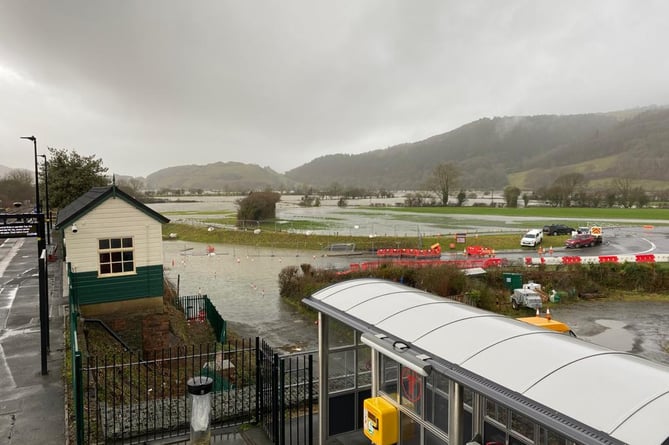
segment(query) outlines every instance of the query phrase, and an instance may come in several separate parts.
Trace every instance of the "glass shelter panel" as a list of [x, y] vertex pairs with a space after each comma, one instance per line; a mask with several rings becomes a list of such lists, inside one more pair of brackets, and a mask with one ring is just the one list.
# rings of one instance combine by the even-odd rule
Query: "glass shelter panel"
[[339, 391], [351, 389], [355, 388], [355, 374], [356, 368], [355, 353], [355, 349], [348, 349], [346, 350], [330, 352], [328, 361], [329, 371], [329, 391], [333, 393]]
[[362, 387], [371, 386], [371, 380], [372, 376], [371, 369], [371, 359], [372, 349], [365, 345], [357, 347], [357, 366], [358, 378], [357, 383], [358, 387]]
[[381, 354], [381, 370], [379, 390], [387, 394], [392, 400], [398, 401], [398, 382], [399, 366], [397, 362]]
[[423, 377], [409, 368], [402, 366], [401, 369], [401, 390], [400, 395], [401, 405], [418, 415], [422, 415], [423, 411], [423, 400], [424, 390]]
[[420, 423], [404, 412], [400, 412], [400, 445], [421, 445], [421, 427]]
[[444, 432], [448, 434], [449, 398], [449, 380], [442, 374], [435, 371], [426, 379], [425, 404], [425, 419], [430, 422]]
[[341, 347], [351, 346], [355, 345], [356, 331], [352, 328], [331, 317], [328, 325], [329, 327], [328, 337], [329, 341], [328, 349], [333, 349]]

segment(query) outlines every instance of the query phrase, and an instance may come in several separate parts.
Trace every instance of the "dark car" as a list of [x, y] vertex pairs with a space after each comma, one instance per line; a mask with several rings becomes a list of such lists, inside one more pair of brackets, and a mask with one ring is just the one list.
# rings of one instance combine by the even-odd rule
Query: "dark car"
[[575, 229], [571, 227], [567, 226], [563, 224], [555, 224], [551, 225], [547, 225], [543, 227], [543, 232], [548, 235], [571, 235]]
[[590, 247], [595, 246], [596, 242], [595, 236], [588, 234], [578, 234], [570, 238], [565, 241], [565, 247], [567, 248]]

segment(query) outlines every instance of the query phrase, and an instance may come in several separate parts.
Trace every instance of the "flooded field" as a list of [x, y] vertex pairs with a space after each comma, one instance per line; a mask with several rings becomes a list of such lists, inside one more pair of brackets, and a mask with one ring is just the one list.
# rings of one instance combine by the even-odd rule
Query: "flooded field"
[[[207, 294], [229, 324], [230, 328], [241, 336], [261, 336], [274, 346], [286, 351], [302, 349], [315, 349], [317, 342], [316, 326], [279, 298], [278, 275], [285, 266], [309, 263], [318, 268], [345, 268], [352, 262], [360, 262], [357, 257], [323, 257], [317, 252], [280, 249], [267, 249], [248, 246], [214, 245], [215, 255], [207, 256], [207, 245], [174, 240], [164, 243], [164, 257], [167, 276], [175, 283], [179, 282], [180, 295]], [[594, 300], [571, 305], [557, 305], [552, 308], [553, 317], [569, 324], [580, 338], [613, 349], [635, 353], [658, 362], [669, 364], [669, 302], [617, 302]], [[422, 220], [418, 222], [385, 219], [382, 214], [367, 215], [355, 209], [345, 221], [354, 230], [378, 233], [382, 230], [402, 232], [434, 230], [439, 230]], [[227, 197], [196, 203], [175, 203], [155, 204], [150, 206], [173, 219], [188, 219], [200, 212], [234, 208], [234, 198]], [[341, 218], [341, 209], [331, 206], [307, 209], [296, 207], [295, 203], [284, 203], [278, 211], [281, 217], [320, 218], [331, 220]], [[170, 217], [169, 212], [193, 211], [193, 214]], [[506, 223], [497, 222], [497, 227], [502, 228]]]
[[320, 268], [345, 268], [349, 263], [349, 259], [342, 257], [323, 257], [310, 252], [280, 249], [265, 249], [243, 246], [213, 245], [215, 256], [207, 255], [207, 245], [180, 241], [164, 242], [165, 275], [174, 283], [178, 282], [180, 295], [207, 294], [234, 332], [245, 337], [261, 336], [274, 346], [290, 351], [305, 347], [315, 349], [317, 342], [317, 331], [312, 322], [308, 321], [291, 306], [283, 302], [279, 295], [278, 275], [285, 266], [307, 263]]

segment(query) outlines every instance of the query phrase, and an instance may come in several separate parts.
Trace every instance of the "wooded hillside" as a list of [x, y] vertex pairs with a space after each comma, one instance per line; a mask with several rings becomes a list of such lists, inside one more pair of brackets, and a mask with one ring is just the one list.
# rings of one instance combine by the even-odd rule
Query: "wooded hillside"
[[444, 134], [411, 144], [405, 144], [357, 155], [338, 154], [325, 156], [287, 172], [286, 176], [298, 182], [327, 187], [333, 183], [375, 189], [420, 189], [432, 173], [435, 165], [445, 162], [456, 162], [462, 171], [461, 185], [467, 189], [501, 188], [509, 184], [525, 189], [547, 186], [559, 176], [567, 173], [576, 172], [584, 174], [586, 180], [605, 182], [620, 177], [643, 181], [646, 188], [666, 188], [669, 184], [669, 108], [633, 112], [560, 116], [502, 117], [481, 119]]
[[202, 166], [194, 165], [172, 167], [155, 172], [146, 178], [147, 186], [152, 189], [213, 190], [228, 191], [271, 190], [289, 190], [304, 186], [322, 189], [359, 188], [369, 190], [422, 190], [437, 164], [453, 161], [462, 172], [459, 187], [470, 190], [502, 189], [509, 184], [524, 190], [549, 186], [557, 177], [571, 173], [581, 173], [591, 187], [607, 188], [614, 179], [625, 178], [649, 190], [669, 189], [669, 108], [652, 108], [620, 112], [559, 116], [553, 115], [483, 118], [446, 133], [413, 143], [408, 143], [355, 155], [334, 154], [321, 157], [281, 175], [268, 167], [236, 162], [219, 162]]

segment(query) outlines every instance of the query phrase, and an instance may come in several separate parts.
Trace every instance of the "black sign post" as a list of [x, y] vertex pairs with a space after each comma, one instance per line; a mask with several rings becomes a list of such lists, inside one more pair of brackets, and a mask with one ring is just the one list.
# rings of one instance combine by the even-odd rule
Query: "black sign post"
[[47, 257], [45, 237], [45, 216], [41, 213], [31, 213], [27, 214], [0, 214], [0, 239], [4, 238], [37, 237], [38, 258], [39, 304], [40, 326], [41, 366], [41, 374], [45, 376], [48, 372], [47, 365], [47, 356], [49, 349], [49, 320], [48, 291], [48, 280]]

